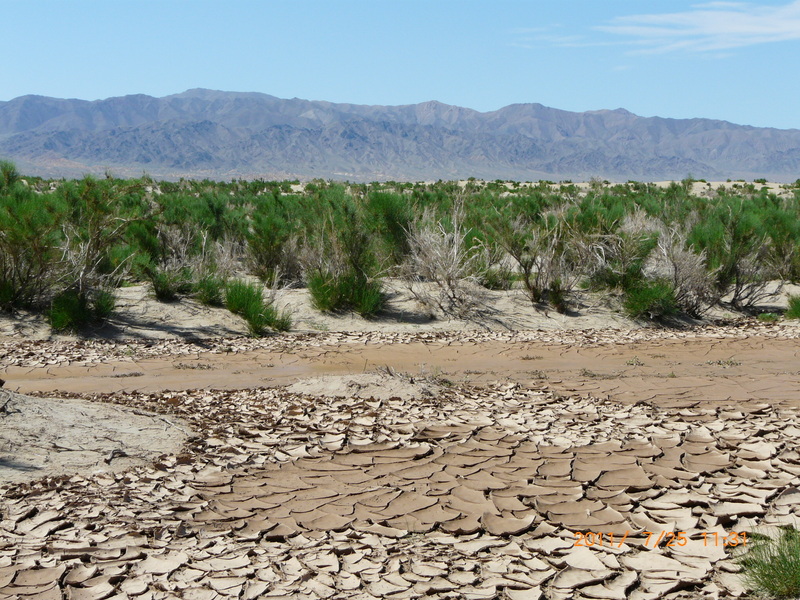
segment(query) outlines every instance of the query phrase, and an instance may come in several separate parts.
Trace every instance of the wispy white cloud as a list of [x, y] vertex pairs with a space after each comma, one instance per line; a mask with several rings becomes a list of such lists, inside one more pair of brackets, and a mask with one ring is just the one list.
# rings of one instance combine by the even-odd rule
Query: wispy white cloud
[[514, 38], [510, 45], [525, 48], [531, 48], [542, 45], [555, 46], [568, 46], [580, 43], [585, 40], [583, 36], [572, 33], [566, 33], [561, 25], [553, 24], [547, 26], [516, 28], [511, 31]]
[[594, 28], [604, 32], [626, 37], [631, 44], [637, 46], [641, 52], [660, 53], [675, 51], [704, 52], [715, 52], [759, 44], [800, 39], [800, 0], [795, 0], [787, 4], [768, 6], [737, 2], [715, 1], [694, 5], [688, 11], [659, 14], [645, 14], [616, 17], [607, 24]]

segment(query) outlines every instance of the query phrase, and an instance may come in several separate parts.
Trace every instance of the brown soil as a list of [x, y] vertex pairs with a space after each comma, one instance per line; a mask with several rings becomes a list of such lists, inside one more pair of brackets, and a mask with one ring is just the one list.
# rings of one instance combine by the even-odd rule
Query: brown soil
[[[79, 464], [80, 475], [39, 479], [6, 487], [0, 523], [0, 596], [20, 597], [237, 598], [273, 597], [334, 598], [734, 598], [744, 593], [728, 541], [736, 534], [797, 522], [800, 513], [800, 415], [800, 327], [749, 322], [733, 326], [672, 330], [300, 334], [260, 340], [230, 339], [196, 342], [17, 342], [0, 347], [7, 389], [38, 395], [81, 398], [87, 405], [114, 411], [117, 428], [131, 410], [156, 412], [162, 437], [184, 442], [183, 433], [163, 430], [171, 422], [192, 432], [179, 450], [147, 449], [160, 455], [116, 473], [92, 473]], [[54, 414], [51, 444], [67, 444]], [[603, 533], [605, 544], [586, 544], [588, 532]], [[114, 448], [97, 446], [93, 465]], [[14, 407], [25, 406], [26, 399], [13, 395]]]
[[[366, 373], [388, 369], [417, 378], [437, 378], [456, 383], [483, 383], [505, 381], [541, 385], [559, 393], [607, 397], [623, 403], [645, 401], [664, 407], [757, 400], [796, 403], [800, 386], [800, 327], [753, 325], [746, 327], [715, 328], [687, 333], [664, 330], [621, 332], [554, 333], [548, 332], [442, 335], [418, 336], [397, 334], [390, 336], [321, 334], [282, 338], [278, 347], [252, 348], [245, 339], [240, 350], [233, 341], [219, 347], [195, 346], [176, 356], [134, 356], [141, 346], [126, 345], [131, 355], [87, 362], [59, 360], [58, 351], [39, 346], [52, 364], [23, 363], [3, 370], [8, 388], [23, 392], [98, 392], [183, 390], [200, 388], [235, 389], [284, 385], [309, 376]], [[558, 340], [572, 338], [566, 345]]]

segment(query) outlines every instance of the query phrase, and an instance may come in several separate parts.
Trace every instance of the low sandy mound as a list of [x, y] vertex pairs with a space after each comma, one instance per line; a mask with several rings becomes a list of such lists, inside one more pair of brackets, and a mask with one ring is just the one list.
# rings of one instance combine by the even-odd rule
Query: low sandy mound
[[292, 393], [314, 396], [372, 398], [386, 400], [393, 398], [398, 398], [403, 400], [424, 399], [433, 397], [441, 391], [441, 387], [427, 378], [419, 378], [387, 372], [381, 373], [337, 376], [326, 376], [307, 378], [288, 386], [287, 390]]
[[119, 406], [73, 399], [52, 399], [34, 398], [0, 390], [0, 484], [24, 482], [50, 476], [80, 474], [85, 476], [102, 471], [117, 471], [152, 460], [157, 456], [178, 451], [187, 437], [188, 429], [180, 420]]

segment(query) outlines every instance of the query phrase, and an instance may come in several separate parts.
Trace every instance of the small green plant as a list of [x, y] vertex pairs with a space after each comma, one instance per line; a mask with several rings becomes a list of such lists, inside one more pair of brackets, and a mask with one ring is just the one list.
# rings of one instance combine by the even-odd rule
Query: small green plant
[[75, 290], [69, 290], [59, 294], [53, 298], [48, 316], [52, 328], [56, 331], [75, 331], [89, 323], [92, 318], [92, 313], [85, 296], [79, 293]]
[[113, 311], [116, 305], [115, 297], [112, 291], [104, 290], [98, 290], [95, 295], [92, 304], [94, 318], [101, 321], [107, 319]]
[[242, 316], [258, 308], [263, 304], [263, 294], [261, 288], [243, 281], [236, 280], [228, 283], [226, 287], [225, 303], [228, 309], [233, 313]]
[[784, 316], [789, 319], [800, 319], [800, 295], [791, 295], [788, 300], [788, 308]]
[[115, 299], [113, 293], [105, 290], [101, 290], [95, 293], [94, 298], [90, 301], [87, 296], [74, 289], [69, 289], [53, 297], [47, 316], [53, 331], [77, 331], [93, 322], [103, 321], [110, 316], [115, 306]]
[[488, 269], [483, 275], [482, 285], [489, 290], [502, 291], [506, 291], [512, 288], [514, 281], [514, 274], [512, 270], [504, 267]]
[[383, 307], [385, 303], [385, 296], [381, 289], [380, 282], [357, 279], [351, 293], [352, 304], [355, 311], [363, 317], [368, 318], [374, 317]]
[[677, 309], [674, 290], [668, 282], [656, 280], [652, 281], [644, 280], [632, 286], [626, 290], [624, 304], [625, 311], [631, 318], [646, 318], [651, 320], [675, 314]]
[[224, 305], [224, 292], [226, 283], [224, 279], [211, 275], [206, 275], [198, 280], [194, 286], [195, 297], [201, 303], [205, 305], [218, 307]]
[[741, 366], [742, 362], [732, 359], [724, 359], [726, 360], [719, 359], [721, 360], [707, 361], [705, 364], [713, 366], [720, 366], [726, 368], [734, 367], [737, 366]]
[[285, 311], [279, 312], [272, 303], [264, 301], [262, 289], [258, 286], [241, 281], [233, 281], [226, 286], [226, 306], [232, 313], [242, 316], [248, 324], [250, 334], [257, 337], [263, 336], [269, 328], [279, 331], [288, 331], [291, 327], [291, 316]]
[[191, 292], [192, 286], [190, 274], [183, 270], [175, 271], [159, 269], [154, 269], [148, 273], [156, 299], [162, 302], [173, 302], [177, 300], [181, 294], [185, 294]]
[[342, 286], [338, 285], [336, 280], [331, 277], [326, 277], [321, 271], [308, 276], [307, 285], [311, 298], [313, 306], [318, 310], [325, 312], [331, 312], [343, 308], [344, 302]]
[[567, 291], [563, 286], [560, 278], [555, 278], [547, 292], [549, 303], [555, 308], [557, 312], [563, 314], [567, 313], [569, 307], [567, 297]]
[[760, 535], [754, 535], [748, 538], [747, 551], [738, 558], [742, 568], [741, 577], [746, 587], [759, 594], [774, 598], [797, 598], [800, 594], [800, 531], [791, 528], [783, 530], [777, 538]]
[[766, 312], [764, 313], [760, 313], [757, 317], [759, 321], [766, 322], [777, 322], [779, 319], [779, 315], [775, 313]]
[[382, 309], [385, 303], [385, 296], [382, 292], [380, 282], [356, 276], [351, 274], [338, 277], [327, 276], [320, 272], [310, 275], [307, 283], [313, 306], [322, 312], [333, 312], [341, 310], [353, 310], [365, 318], [373, 317]]

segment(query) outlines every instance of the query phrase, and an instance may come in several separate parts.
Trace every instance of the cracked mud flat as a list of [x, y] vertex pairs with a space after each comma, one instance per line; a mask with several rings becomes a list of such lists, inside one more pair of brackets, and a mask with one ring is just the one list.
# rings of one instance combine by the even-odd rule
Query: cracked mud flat
[[[744, 594], [723, 535], [797, 522], [800, 496], [798, 329], [785, 326], [745, 325], [680, 332], [527, 333], [523, 334], [306, 336], [185, 344], [29, 343], [3, 347], [6, 385], [49, 396], [60, 386], [60, 397], [80, 397], [106, 407], [134, 407], [186, 423], [193, 433], [181, 449], [122, 472], [51, 477], [5, 487], [0, 524], [0, 598], [316, 598], [730, 598]], [[588, 546], [576, 533], [603, 532], [605, 544]], [[86, 394], [90, 382], [116, 387]], [[365, 357], [372, 358], [373, 373], [361, 375]], [[684, 545], [662, 532], [682, 533]], [[406, 369], [424, 361], [428, 372]], [[186, 389], [213, 383], [224, 389]], [[268, 389], [258, 379], [271, 371]]]

